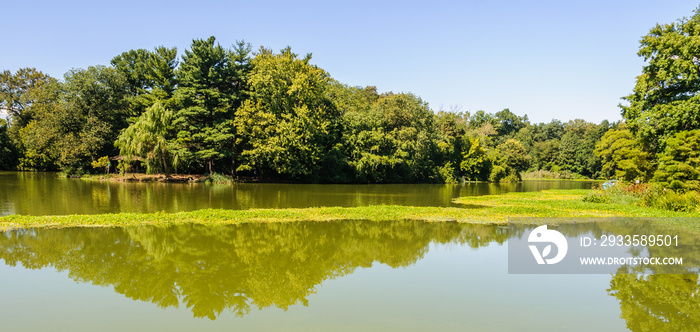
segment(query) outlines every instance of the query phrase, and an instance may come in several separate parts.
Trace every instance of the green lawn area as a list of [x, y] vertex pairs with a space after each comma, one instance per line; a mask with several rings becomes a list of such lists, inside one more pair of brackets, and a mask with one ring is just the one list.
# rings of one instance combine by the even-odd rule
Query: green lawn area
[[127, 213], [92, 215], [42, 216], [24, 216], [16, 215], [0, 217], [0, 229], [7, 229], [27, 227], [105, 226], [119, 226], [145, 224], [166, 225], [180, 223], [222, 224], [233, 224], [247, 222], [284, 222], [307, 221], [366, 220], [379, 221], [396, 220], [454, 221], [476, 223], [505, 224], [511, 218], [534, 217], [582, 218], [593, 217], [672, 217], [666, 222], [671, 226], [699, 232], [700, 228], [692, 217], [700, 217], [700, 214], [669, 211], [647, 207], [626, 205], [583, 202], [582, 198], [591, 190], [578, 189], [576, 190], [549, 190], [537, 192], [511, 193], [499, 195], [473, 196], [457, 198], [458, 207], [423, 207], [384, 205], [357, 207], [324, 207], [281, 209], [224, 210], [218, 209], [208, 209], [189, 212], [169, 213]]

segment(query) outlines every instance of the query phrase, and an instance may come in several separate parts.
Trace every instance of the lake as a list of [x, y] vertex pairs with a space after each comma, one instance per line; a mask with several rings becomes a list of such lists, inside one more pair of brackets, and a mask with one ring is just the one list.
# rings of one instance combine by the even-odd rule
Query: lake
[[[198, 225], [24, 229], [0, 232], [0, 320], [4, 331], [376, 331], [511, 331], [700, 331], [700, 290], [697, 273], [680, 275], [610, 274], [508, 274], [508, 243], [519, 235], [503, 226], [410, 221], [376, 222], [350, 220], [335, 222], [308, 222], [212, 226]], [[230, 185], [98, 182], [60, 178], [57, 174], [2, 172], [0, 176], [0, 214], [52, 215], [81, 213], [183, 211], [207, 208], [239, 209], [389, 204], [425, 206], [452, 206], [453, 197], [561, 188], [590, 188], [592, 182], [564, 181], [527, 181], [516, 184], [471, 183], [458, 185], [336, 185], [240, 184]], [[600, 225], [561, 225], [559, 230], [570, 238], [586, 232], [601, 233]]]
[[55, 173], [0, 172], [0, 215], [16, 214], [35, 215], [93, 214], [127, 212], [168, 212], [189, 211], [207, 208], [238, 209], [263, 208], [293, 208], [327, 206], [405, 205], [420, 206], [453, 206], [452, 199], [460, 196], [498, 194], [517, 191], [537, 191], [547, 189], [588, 189], [596, 182], [588, 181], [527, 181], [509, 184], [485, 183], [471, 183], [456, 185], [424, 184], [342, 185], [278, 184], [256, 184], [146, 183], [95, 181], [64, 178]]
[[[384, 331], [509, 331], [697, 331], [700, 326], [700, 291], [697, 274], [644, 276], [635, 274], [557, 275], [508, 275], [507, 243], [513, 235], [507, 227], [452, 223], [340, 221], [209, 226], [189, 224], [164, 227], [149, 226], [100, 228], [24, 229], [0, 233], [0, 320], [5, 331]], [[590, 231], [593, 226], [563, 225], [558, 229], [569, 236]]]

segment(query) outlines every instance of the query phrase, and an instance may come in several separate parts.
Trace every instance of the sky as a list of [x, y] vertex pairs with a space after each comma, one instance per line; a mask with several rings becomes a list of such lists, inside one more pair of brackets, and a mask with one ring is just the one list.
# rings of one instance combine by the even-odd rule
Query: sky
[[16, 70], [23, 67], [34, 67], [59, 79], [72, 68], [85, 68], [92, 65], [108, 65], [113, 57], [125, 51], [141, 48], [150, 49], [160, 45], [174, 47], [182, 54], [194, 39], [204, 39], [213, 35], [222, 46], [229, 47], [239, 40], [247, 41], [256, 49], [262, 46], [276, 50], [289, 46], [297, 54], [313, 53], [312, 63], [325, 70], [338, 81], [355, 86], [374, 85], [381, 92], [411, 92], [422, 98], [434, 110], [474, 112], [478, 110], [494, 113], [506, 108], [519, 115], [527, 114], [531, 122], [566, 121], [578, 118], [594, 122], [620, 120], [619, 99], [631, 92], [645, 62], [637, 54], [640, 38], [658, 23], [667, 24], [692, 15], [700, 3], [680, 0], [590, 1], [379, 1], [177, 1], [17, 1], [1, 0], [4, 32], [0, 48], [0, 70]]

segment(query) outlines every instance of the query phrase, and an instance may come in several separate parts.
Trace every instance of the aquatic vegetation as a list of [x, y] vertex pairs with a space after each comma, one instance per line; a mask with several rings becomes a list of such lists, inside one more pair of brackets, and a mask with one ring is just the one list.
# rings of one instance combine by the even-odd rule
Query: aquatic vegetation
[[[323, 207], [276, 209], [258, 209], [240, 210], [206, 209], [188, 212], [168, 213], [129, 213], [86, 215], [40, 216], [13, 215], [0, 218], [0, 229], [8, 229], [28, 227], [103, 226], [117, 226], [151, 224], [160, 224], [164, 225], [187, 223], [210, 224], [234, 224], [252, 222], [338, 221], [343, 220], [391, 221], [396, 220], [420, 220], [430, 222], [451, 221], [492, 224], [503, 224], [512, 218], [535, 217], [694, 217], [700, 216], [700, 212], [681, 212], [664, 210], [652, 207], [620, 204], [615, 202], [604, 204], [583, 201], [583, 197], [591, 190], [549, 190], [533, 192], [461, 197], [454, 200], [460, 207], [427, 207], [384, 205], [378, 205], [355, 207]], [[695, 223], [680, 222], [681, 227], [700, 232], [700, 227]]]

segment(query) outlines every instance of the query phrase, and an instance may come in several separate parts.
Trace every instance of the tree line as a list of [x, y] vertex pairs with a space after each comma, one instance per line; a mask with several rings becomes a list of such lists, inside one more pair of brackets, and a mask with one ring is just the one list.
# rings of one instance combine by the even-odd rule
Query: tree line
[[349, 183], [368, 183], [488, 181], [520, 181], [523, 171], [532, 176], [607, 178], [653, 180], [677, 187], [697, 186], [700, 117], [695, 92], [700, 88], [697, 59], [692, 52], [669, 50], [675, 39], [666, 35], [686, 35], [689, 39], [698, 31], [684, 26], [697, 23], [696, 16], [680, 25], [658, 26], [643, 39], [639, 54], [649, 61], [632, 95], [626, 97], [631, 105], [622, 107], [623, 121], [597, 124], [578, 119], [566, 122], [530, 123], [527, 115], [519, 116], [507, 109], [495, 113], [444, 111], [435, 112], [414, 93], [379, 93], [374, 86], [350, 86], [334, 80], [327, 72], [310, 62], [311, 55], [299, 56], [288, 47], [278, 52], [262, 47], [255, 52], [243, 41], [224, 49], [214, 38], [196, 39], [180, 57], [176, 48], [162, 47], [127, 51], [114, 57], [109, 65], [70, 70], [61, 81], [32, 68], [0, 72], [0, 105], [8, 114], [8, 120], [0, 122], [0, 169], [31, 171], [63, 171], [69, 174], [100, 172], [117, 163], [120, 172], [223, 174], [283, 181]]

